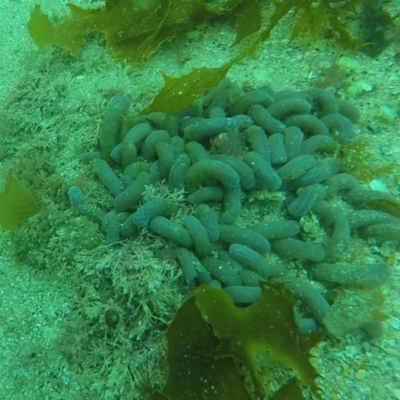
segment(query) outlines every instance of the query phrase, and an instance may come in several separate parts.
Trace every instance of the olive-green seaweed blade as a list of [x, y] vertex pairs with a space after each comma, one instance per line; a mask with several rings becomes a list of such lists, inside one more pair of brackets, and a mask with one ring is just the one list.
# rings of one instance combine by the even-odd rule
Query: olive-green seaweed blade
[[154, 399], [187, 400], [252, 400], [244, 384], [244, 377], [240, 374], [232, 357], [216, 358], [214, 355], [219, 345], [219, 341], [214, 335], [212, 330], [207, 323], [203, 320], [197, 307], [195, 297], [192, 297], [184, 303], [177, 313], [167, 332], [168, 344], [168, 368], [167, 381], [161, 393], [156, 394]]
[[179, 77], [171, 77], [164, 74], [164, 78], [165, 82], [164, 86], [160, 92], [149, 106], [140, 113], [147, 114], [153, 111], [160, 111], [169, 114], [173, 114], [181, 110], [202, 96], [206, 90], [216, 86], [227, 73], [229, 69], [236, 59], [219, 68], [198, 68], [193, 70], [187, 74]]
[[39, 208], [37, 203], [30, 191], [10, 174], [9, 174], [6, 179], [3, 191], [0, 195], [0, 226], [8, 230], [12, 231], [16, 229], [26, 220], [38, 212]]
[[318, 397], [317, 386], [314, 380], [319, 376], [309, 361], [311, 348], [321, 339], [321, 334], [314, 334], [308, 335], [300, 333], [294, 317], [294, 306], [295, 302], [291, 293], [281, 284], [271, 283], [262, 283], [262, 294], [259, 300], [248, 307], [242, 308], [235, 306], [229, 296], [222, 291], [205, 286], [201, 286], [196, 293], [196, 302], [204, 319], [213, 329], [214, 333], [221, 343], [216, 355], [222, 357], [233, 357], [241, 361], [251, 371], [257, 391], [263, 394], [262, 383], [262, 377], [259, 375], [255, 359], [261, 355], [268, 355], [266, 361], [281, 362], [294, 369], [303, 384], [309, 386], [315, 396]]

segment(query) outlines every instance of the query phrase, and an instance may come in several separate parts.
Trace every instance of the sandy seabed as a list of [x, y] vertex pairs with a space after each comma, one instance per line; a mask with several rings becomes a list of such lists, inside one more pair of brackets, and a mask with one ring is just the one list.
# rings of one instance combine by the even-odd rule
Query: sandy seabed
[[[99, 122], [111, 94], [123, 92], [130, 96], [136, 110], [149, 103], [162, 85], [161, 71], [170, 75], [178, 75], [197, 66], [218, 66], [230, 57], [231, 32], [217, 24], [191, 42], [173, 43], [166, 46], [142, 67], [134, 68], [116, 62], [99, 43], [89, 43], [75, 59], [58, 50], [37, 50], [26, 29], [29, 13], [35, 2], [31, 0], [2, 0], [0, 4], [0, 116], [2, 120], [0, 128], [0, 168], [4, 171], [13, 165], [14, 159], [30, 152], [26, 149], [49, 146], [60, 152], [55, 156], [54, 173], [67, 181], [79, 176], [79, 151], [88, 144], [94, 143]], [[56, 268], [35, 269], [23, 259], [15, 259], [10, 233], [0, 230], [0, 319], [0, 399], [95, 399], [103, 397], [89, 391], [82, 395], [82, 383], [85, 379], [85, 370], [71, 364], [55, 349], [63, 331], [63, 321], [69, 314], [77, 296], [76, 283]], [[330, 41], [318, 39], [305, 46], [295, 42], [289, 43], [287, 30], [281, 23], [255, 56], [233, 67], [229, 74], [233, 81], [255, 87], [268, 83], [275, 90], [290, 88], [300, 90], [312, 86], [342, 56], [357, 65], [346, 78], [333, 80], [332, 88], [343, 96], [351, 85], [361, 82], [365, 89], [354, 101], [362, 111], [361, 123], [357, 126], [358, 134], [372, 128], [371, 150], [399, 168], [400, 142], [400, 87], [399, 44], [392, 43], [375, 59], [361, 53], [336, 47]], [[327, 339], [314, 355], [318, 359], [317, 366], [322, 375], [321, 386], [325, 392], [323, 399], [400, 399], [400, 276], [399, 269], [400, 251], [397, 245], [393, 279], [384, 290], [388, 306], [384, 337], [371, 342], [358, 332], [335, 340]], [[5, 120], [10, 119], [15, 128], [15, 117], [9, 118], [10, 109], [17, 110], [20, 101], [21, 130], [26, 130], [23, 143], [12, 137]], [[40, 0], [45, 11], [65, 12], [64, 1]], [[383, 181], [394, 194], [400, 197], [400, 176], [392, 176]], [[392, 0], [390, 8], [400, 10], [400, 1]], [[382, 117], [387, 109], [393, 111], [393, 119]], [[82, 139], [82, 127], [89, 130], [86, 137]], [[44, 91], [37, 94], [38, 86]], [[77, 4], [85, 5], [83, 0]]]

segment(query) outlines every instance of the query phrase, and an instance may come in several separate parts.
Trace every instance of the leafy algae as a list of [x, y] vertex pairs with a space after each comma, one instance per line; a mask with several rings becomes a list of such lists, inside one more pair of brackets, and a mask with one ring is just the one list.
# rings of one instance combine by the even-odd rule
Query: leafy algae
[[218, 68], [214, 69], [206, 68], [193, 69], [190, 73], [179, 77], [171, 77], [164, 74], [164, 86], [160, 92], [149, 106], [140, 113], [145, 115], [153, 111], [161, 111], [169, 114], [173, 114], [181, 110], [203, 95], [206, 90], [216, 86], [224, 78], [233, 62]]
[[240, 41], [260, 28], [260, 12], [259, 7], [254, 7], [253, 1], [243, 0], [226, 0], [222, 2], [182, 0], [165, 0], [161, 1], [153, 0], [144, 1], [132, 0], [106, 0], [104, 8], [95, 9], [85, 9], [69, 3], [67, 5], [72, 15], [59, 24], [52, 24], [49, 18], [43, 14], [39, 5], [34, 7], [27, 25], [30, 35], [38, 46], [55, 45], [67, 49], [73, 55], [77, 54], [83, 44], [88, 33], [95, 32], [102, 34], [105, 38], [106, 46], [112, 53], [116, 59], [124, 59], [131, 64], [140, 64], [146, 61], [163, 43], [189, 31], [195, 26], [217, 16], [226, 15], [232, 17], [241, 13], [236, 19], [238, 32], [237, 41]]
[[[32, 38], [38, 46], [56, 45], [69, 51], [72, 55], [76, 55], [85, 42], [87, 35], [94, 32], [104, 36], [106, 47], [111, 51], [115, 58], [133, 64], [143, 64], [162, 44], [190, 31], [196, 26], [217, 17], [231, 18], [235, 20], [236, 37], [232, 45], [241, 45], [237, 56], [218, 69], [199, 68], [192, 71], [180, 79], [164, 76], [166, 83], [160, 94], [146, 112], [154, 110], [172, 113], [192, 103], [193, 99], [201, 96], [205, 90], [215, 85], [234, 63], [255, 52], [259, 44], [268, 38], [272, 30], [290, 10], [295, 9], [296, 19], [291, 38], [297, 37], [304, 29], [312, 36], [322, 35], [330, 29], [342, 44], [352, 47], [362, 47], [368, 45], [361, 40], [354, 38], [341, 17], [360, 4], [361, 0], [342, 0], [339, 8], [336, 1], [322, 0], [317, 3], [311, 0], [273, 0], [275, 8], [268, 22], [263, 23], [262, 0], [202, 0], [198, 1], [186, 0], [105, 0], [105, 7], [97, 9], [86, 9], [67, 3], [71, 15], [59, 24], [53, 24], [37, 4], [33, 9], [27, 27]], [[208, 77], [215, 73], [215, 79]], [[380, 11], [377, 5], [373, 10]]]
[[14, 231], [24, 222], [39, 211], [39, 207], [34, 197], [28, 188], [23, 184], [17, 180], [9, 173], [6, 177], [3, 190], [0, 196], [0, 226], [8, 230]]
[[[343, 0], [339, 2], [330, 0], [321, 0], [317, 2], [310, 0], [273, 0], [274, 10], [268, 22], [263, 23], [262, 0], [223, 0], [219, 1], [201, 0], [197, 1], [187, 0], [105, 0], [105, 6], [98, 9], [86, 9], [67, 3], [71, 15], [59, 24], [53, 24], [37, 4], [33, 9], [27, 27], [30, 35], [38, 46], [55, 45], [66, 49], [75, 56], [85, 42], [87, 34], [95, 32], [104, 35], [106, 46], [117, 59], [124, 59], [131, 64], [142, 64], [165, 42], [191, 31], [193, 27], [217, 17], [235, 19], [236, 37], [233, 45], [250, 36], [256, 36], [261, 42], [268, 38], [272, 30], [289, 11], [295, 10], [296, 19], [291, 38], [297, 37], [301, 32], [306, 31], [313, 37], [325, 34], [328, 30], [343, 45], [355, 48], [368, 48], [381, 46], [386, 44], [384, 35], [385, 29], [391, 22], [391, 18], [383, 11], [382, 6], [371, 0]], [[349, 15], [362, 20], [365, 39], [354, 38], [346, 20]], [[377, 43], [367, 31], [371, 30], [371, 14], [381, 16], [372, 24], [374, 36], [382, 36]]]
[[[238, 308], [224, 291], [203, 285], [196, 290], [195, 295], [186, 301], [177, 313], [167, 332], [168, 344], [168, 372], [166, 384], [160, 393], [156, 394], [154, 399], [186, 400], [207, 398], [207, 400], [251, 400], [255, 398], [245, 383], [244, 377], [238, 368], [238, 362], [246, 367], [251, 376], [257, 397], [265, 398], [263, 383], [265, 376], [261, 377], [258, 368], [258, 357], [264, 357], [266, 362], [283, 363], [293, 368], [297, 373], [298, 380], [309, 387], [316, 398], [319, 398], [315, 379], [319, 376], [309, 361], [309, 351], [322, 338], [320, 333], [306, 335], [299, 332], [294, 316], [294, 302], [292, 294], [281, 284], [269, 282], [261, 284], [262, 292], [261, 298], [255, 303], [245, 308]], [[282, 400], [288, 398], [295, 400], [303, 398], [295, 378], [291, 378], [270, 399]]]

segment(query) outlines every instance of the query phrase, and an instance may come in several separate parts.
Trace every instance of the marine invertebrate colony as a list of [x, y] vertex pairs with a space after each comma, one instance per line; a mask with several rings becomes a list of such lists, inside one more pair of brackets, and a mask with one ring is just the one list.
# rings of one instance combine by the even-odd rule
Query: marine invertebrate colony
[[[327, 285], [372, 288], [379, 287], [391, 277], [391, 268], [384, 263], [353, 257], [351, 250], [351, 235], [385, 240], [399, 239], [399, 201], [389, 194], [371, 191], [349, 173], [343, 172], [341, 149], [354, 139], [354, 125], [360, 115], [353, 105], [339, 100], [329, 92], [314, 88], [302, 92], [288, 91], [273, 93], [263, 88], [245, 91], [228, 79], [224, 79], [200, 100], [174, 114], [157, 111], [133, 117], [126, 117], [130, 99], [122, 95], [112, 100], [100, 131], [101, 152], [88, 152], [81, 158], [92, 165], [94, 173], [113, 197], [103, 221], [106, 242], [111, 245], [136, 237], [146, 230], [167, 241], [171, 253], [180, 265], [186, 285], [192, 288], [202, 284], [221, 289], [238, 305], [256, 304], [263, 290], [259, 282], [271, 280], [278, 282], [300, 302], [296, 317], [297, 328], [305, 334], [323, 327], [333, 333], [338, 332], [328, 299], [313, 285], [311, 280], [320, 281]], [[181, 196], [160, 197], [146, 200], [143, 196], [147, 186], [162, 183], [172, 191], [185, 192], [183, 204]], [[359, 328], [380, 324], [372, 307], [367, 318], [358, 323]], [[320, 224], [321, 236], [311, 235], [310, 224]]]

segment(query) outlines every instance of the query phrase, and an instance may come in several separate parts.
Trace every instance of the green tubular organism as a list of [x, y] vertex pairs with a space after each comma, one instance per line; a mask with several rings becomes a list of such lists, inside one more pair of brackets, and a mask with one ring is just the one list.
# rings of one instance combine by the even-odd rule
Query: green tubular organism
[[224, 197], [224, 191], [221, 187], [215, 186], [210, 186], [206, 187], [202, 187], [191, 194], [187, 197], [187, 201], [191, 204], [197, 205], [206, 202], [217, 202], [221, 201]]
[[397, 223], [385, 223], [373, 225], [367, 227], [361, 230], [360, 235], [365, 238], [373, 238], [382, 241], [390, 240], [399, 242], [400, 238], [400, 225], [397, 221]]
[[226, 262], [222, 260], [214, 258], [208, 257], [201, 260], [202, 264], [203, 264], [207, 271], [209, 271], [212, 276], [222, 282], [225, 286], [240, 285], [242, 284], [241, 278], [239, 276], [231, 266]]
[[270, 149], [268, 139], [266, 134], [262, 128], [256, 125], [252, 125], [243, 132], [245, 136], [249, 142], [251, 148], [254, 152], [259, 153], [262, 158], [269, 163], [271, 162]]
[[220, 233], [220, 241], [231, 244], [234, 243], [238, 243], [249, 247], [261, 254], [267, 254], [270, 250], [270, 245], [267, 239], [266, 239], [259, 233], [251, 229], [243, 228], [237, 226], [225, 225], [219, 225]]
[[297, 114], [289, 117], [285, 120], [286, 126], [296, 126], [300, 128], [304, 132], [309, 135], [329, 135], [329, 130], [325, 124], [321, 120], [315, 116], [310, 114]]
[[300, 218], [310, 212], [313, 207], [317, 201], [322, 199], [326, 197], [326, 187], [320, 184], [315, 184], [304, 188], [300, 191], [298, 195], [287, 207], [287, 209], [291, 215], [295, 218]]
[[366, 208], [384, 211], [397, 217], [400, 217], [400, 200], [388, 192], [372, 190], [364, 188], [360, 184], [342, 194], [347, 202], [357, 208]]
[[154, 185], [155, 184], [159, 183], [161, 180], [161, 173], [159, 161], [158, 159], [151, 164], [149, 171], [150, 179], [150, 183]]
[[307, 96], [312, 100], [317, 111], [318, 116], [323, 116], [325, 115], [338, 113], [339, 109], [339, 103], [337, 98], [330, 92], [326, 90], [319, 88], [311, 88], [306, 91]]
[[223, 248], [219, 248], [217, 254], [217, 258], [226, 262], [239, 274], [244, 270], [244, 266], [239, 262], [232, 257], [231, 256], [228, 251]]
[[141, 148], [141, 156], [145, 159], [149, 161], [154, 161], [156, 158], [156, 150], [155, 148], [158, 143], [163, 142], [168, 142], [170, 137], [167, 131], [162, 130], [158, 130], [152, 132], [145, 138]]
[[115, 197], [114, 202], [114, 207], [117, 212], [125, 211], [131, 209], [136, 206], [142, 198], [142, 194], [146, 185], [150, 183], [150, 177], [148, 172], [142, 171], [137, 176], [135, 181], [131, 184], [121, 193]]
[[160, 175], [161, 179], [167, 179], [169, 175], [171, 168], [175, 161], [175, 155], [172, 147], [168, 142], [161, 141], [156, 144], [155, 148], [155, 152], [159, 160], [160, 171]]
[[169, 142], [173, 148], [173, 149], [175, 156], [176, 157], [177, 157], [185, 152], [185, 143], [182, 137], [178, 136], [172, 136]]
[[224, 191], [223, 206], [223, 210], [219, 217], [220, 221], [225, 224], [232, 224], [236, 220], [240, 213], [242, 207], [241, 198], [241, 190], [239, 186], [232, 189], [228, 189]]
[[400, 219], [392, 215], [382, 211], [374, 210], [355, 210], [347, 214], [348, 216], [351, 229], [353, 230], [371, 225], [393, 224], [400, 225]]
[[271, 135], [270, 135], [268, 139], [269, 144], [270, 148], [270, 153], [271, 163], [277, 165], [287, 162], [287, 158], [286, 149], [284, 143], [284, 135], [281, 133], [275, 133]]
[[196, 208], [194, 214], [200, 221], [205, 228], [206, 228], [210, 243], [211, 242], [216, 242], [219, 238], [220, 234], [218, 221], [218, 217], [215, 211], [211, 207], [206, 204], [199, 204]]
[[285, 287], [291, 291], [295, 297], [308, 307], [315, 318], [318, 322], [323, 323], [324, 318], [327, 314], [329, 312], [330, 306], [319, 290], [314, 287], [310, 282], [295, 278], [289, 278], [289, 280], [285, 282]]
[[253, 171], [255, 176], [258, 181], [258, 184], [261, 189], [276, 190], [280, 188], [282, 184], [282, 179], [274, 169], [267, 161], [263, 159], [259, 153], [253, 152], [249, 152], [244, 155], [243, 160], [250, 166]]
[[304, 173], [301, 177], [294, 181], [290, 183], [291, 188], [296, 189], [309, 186], [317, 183], [325, 181], [331, 177], [334, 176], [340, 172], [342, 168], [342, 161], [338, 158], [332, 158], [328, 160], [320, 162], [317, 166], [311, 169]]
[[131, 164], [125, 168], [122, 175], [135, 180], [139, 173], [145, 171], [145, 172], [149, 172], [150, 167], [151, 163], [140, 161], [134, 162], [136, 163]]
[[103, 228], [105, 232], [106, 238], [106, 244], [111, 245], [116, 243], [120, 241], [120, 229], [121, 225], [127, 218], [127, 213], [117, 213], [114, 209], [104, 216], [102, 223]]
[[301, 154], [301, 148], [303, 141], [304, 137], [304, 133], [297, 127], [287, 127], [284, 132], [284, 143], [286, 151], [287, 160], [289, 161], [294, 158]]
[[220, 161], [207, 159], [198, 162], [190, 167], [186, 175], [185, 184], [186, 188], [189, 193], [193, 193], [197, 189], [198, 189], [203, 180], [207, 178], [217, 179], [227, 190], [239, 187], [240, 181], [239, 175], [228, 165]]
[[123, 138], [124, 141], [131, 141], [135, 143], [140, 148], [139, 144], [152, 132], [152, 128], [148, 122], [141, 122], [136, 125], [132, 126], [127, 132]]
[[168, 185], [171, 190], [180, 190], [184, 189], [185, 185], [185, 178], [188, 171], [190, 167], [190, 157], [185, 153], [183, 153], [178, 156], [176, 160], [172, 165], [169, 172], [168, 179]]
[[315, 262], [322, 262], [325, 258], [326, 254], [324, 249], [321, 245], [310, 242], [306, 242], [298, 239], [291, 238], [287, 238], [274, 241], [271, 243], [273, 251], [285, 258], [289, 260], [298, 259], [303, 260], [307, 260]]
[[137, 210], [132, 216], [132, 220], [133, 224], [140, 228], [143, 228], [149, 225], [150, 222], [154, 217], [159, 216], [170, 217], [178, 211], [177, 203], [164, 199], [155, 199], [147, 202], [137, 209]]
[[235, 128], [236, 124], [234, 120], [230, 118], [215, 118], [213, 119], [205, 119], [198, 121], [196, 121], [185, 128], [183, 137], [186, 142], [195, 141], [200, 142], [205, 139], [216, 135], [225, 132], [233, 130]]
[[189, 232], [192, 238], [194, 245], [194, 253], [200, 258], [204, 257], [209, 256], [212, 251], [212, 247], [209, 239], [207, 230], [204, 226], [199, 219], [192, 215], [188, 215], [184, 220], [183, 223], [185, 227]]
[[104, 185], [111, 193], [114, 197], [120, 194], [122, 190], [121, 185], [121, 181], [107, 163], [107, 162], [102, 159], [94, 159], [90, 162], [96, 174]]
[[249, 108], [254, 104], [258, 104], [264, 107], [269, 107], [273, 103], [274, 99], [272, 94], [267, 91], [263, 89], [255, 89], [242, 94], [238, 100], [232, 107], [231, 113], [236, 114], [243, 114], [247, 113]]
[[339, 108], [339, 113], [344, 116], [348, 118], [352, 123], [356, 123], [359, 120], [360, 116], [360, 112], [356, 106], [354, 104], [347, 100], [341, 100], [338, 102]]
[[183, 247], [179, 247], [174, 250], [174, 254], [182, 268], [183, 273], [184, 277], [187, 282], [193, 282], [193, 281], [197, 276], [197, 272], [193, 257], [192, 256], [191, 251]]
[[162, 237], [175, 243], [183, 247], [189, 248], [193, 247], [193, 240], [189, 231], [183, 227], [177, 224], [162, 216], [158, 215], [151, 219], [149, 226], [150, 230]]
[[279, 276], [284, 272], [281, 265], [269, 265], [261, 254], [249, 247], [248, 246], [236, 243], [232, 243], [229, 248], [229, 253], [233, 258], [249, 268], [251, 270], [266, 279]]
[[249, 228], [259, 233], [269, 240], [286, 238], [290, 237], [295, 236], [300, 233], [301, 228], [298, 222], [294, 220], [289, 220], [278, 218], [270, 218], [264, 222], [253, 225]]
[[327, 194], [332, 197], [335, 195], [341, 194], [341, 192], [349, 190], [358, 186], [359, 182], [355, 177], [349, 174], [345, 173], [341, 173], [331, 177], [327, 179], [324, 183], [327, 187]]
[[240, 184], [243, 190], [250, 190], [254, 188], [256, 184], [256, 180], [254, 174], [252, 170], [244, 161], [239, 158], [232, 156], [220, 154], [210, 156], [211, 159], [223, 162], [231, 167], [239, 176], [240, 180]]
[[392, 269], [387, 264], [381, 263], [361, 265], [357, 264], [337, 263], [321, 263], [315, 265], [311, 270], [312, 275], [319, 281], [334, 283], [351, 287], [372, 288], [377, 287], [387, 282], [390, 278], [392, 274]]
[[278, 133], [282, 133], [286, 127], [284, 123], [277, 119], [271, 116], [271, 115], [265, 108], [258, 104], [255, 104], [250, 107], [248, 111], [249, 116], [262, 128], [269, 134]]
[[297, 179], [306, 172], [318, 164], [317, 160], [314, 156], [306, 154], [302, 154], [294, 158], [281, 167], [276, 171], [284, 183], [287, 183], [293, 180]]
[[175, 251], [174, 255], [175, 254], [183, 270], [184, 275], [187, 280], [195, 277], [198, 283], [203, 283], [208, 284], [213, 279], [211, 275], [191, 250], [182, 247], [178, 247]]
[[126, 168], [129, 165], [137, 161], [137, 149], [136, 144], [132, 141], [125, 141], [125, 139], [122, 143], [121, 150], [121, 164], [122, 168]]
[[248, 269], [243, 269], [243, 270], [239, 272], [239, 276], [241, 277], [242, 281], [245, 286], [258, 287], [263, 279], [260, 275], [255, 272]]
[[354, 137], [354, 131], [353, 126], [351, 120], [343, 115], [339, 114], [330, 114], [321, 118], [321, 121], [328, 127], [331, 132], [336, 132], [336, 136], [339, 142], [344, 142], [352, 140]]
[[104, 159], [108, 162], [111, 160], [110, 157], [111, 152], [120, 140], [119, 136], [122, 123], [122, 115], [127, 112], [130, 104], [130, 101], [128, 97], [124, 95], [115, 96], [111, 101], [107, 110], [102, 124], [100, 128], [99, 137], [99, 141], [103, 159]]
[[208, 159], [209, 155], [207, 151], [201, 143], [195, 142], [191, 141], [191, 142], [186, 143], [184, 148], [186, 153], [189, 155], [192, 164], [194, 164], [202, 160]]
[[83, 192], [79, 187], [75, 186], [71, 186], [68, 190], [67, 193], [69, 200], [70, 205], [75, 215], [79, 215], [83, 210], [86, 203], [86, 200]]
[[318, 153], [319, 152], [334, 153], [337, 147], [337, 143], [331, 136], [319, 135], [314, 135], [304, 140], [301, 146], [301, 153], [305, 155], [310, 154]]
[[335, 219], [331, 236], [328, 241], [325, 247], [326, 255], [326, 261], [333, 261], [341, 257], [345, 252], [347, 248], [351, 238], [351, 230], [350, 226], [349, 219], [345, 210], [341, 208], [335, 208]]
[[311, 111], [312, 105], [306, 100], [299, 97], [289, 97], [289, 98], [278, 100], [276, 101], [267, 108], [267, 112], [268, 111], [272, 117], [280, 120], [289, 114], [291, 115], [296, 114], [307, 114]]

